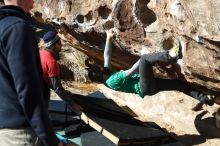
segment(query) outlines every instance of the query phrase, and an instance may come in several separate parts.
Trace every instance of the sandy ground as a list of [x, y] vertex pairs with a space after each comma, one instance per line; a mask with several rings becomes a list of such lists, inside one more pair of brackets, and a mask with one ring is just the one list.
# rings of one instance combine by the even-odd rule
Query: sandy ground
[[[148, 121], [156, 123], [168, 132], [175, 138], [181, 142], [186, 145], [211, 146], [220, 146], [220, 129], [216, 128], [214, 115], [216, 111], [219, 106], [215, 105], [211, 107], [205, 106], [202, 111], [195, 112], [190, 109], [198, 102], [190, 97], [187, 96], [182, 93], [174, 91], [161, 92], [154, 96], [149, 96], [142, 99], [136, 95], [119, 92], [114, 91], [105, 87], [105, 86], [98, 84], [85, 84], [65, 81], [63, 84], [66, 89], [74, 93], [80, 94], [87, 95], [94, 92], [98, 90], [105, 94], [109, 98], [113, 99], [117, 103], [122, 106], [122, 105], [126, 105], [132, 109], [137, 116], [137, 118], [143, 121]], [[59, 99], [53, 91], [51, 97], [53, 99]]]

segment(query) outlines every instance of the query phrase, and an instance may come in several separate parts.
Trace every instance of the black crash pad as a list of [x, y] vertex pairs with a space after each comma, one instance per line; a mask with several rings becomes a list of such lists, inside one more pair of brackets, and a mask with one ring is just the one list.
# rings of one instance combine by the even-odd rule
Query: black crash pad
[[92, 131], [90, 132], [82, 133], [80, 137], [81, 138], [81, 142], [82, 146], [116, 146], [115, 144], [98, 132], [96, 131]]
[[[98, 132], [96, 131], [91, 131], [89, 132], [88, 132], [81, 134], [80, 139], [81, 137], [81, 142], [82, 146], [117, 146], [117, 145], [113, 143], [108, 139]], [[184, 145], [178, 142], [170, 142], [170, 143], [159, 145], [155, 144], [155, 146], [184, 146]], [[131, 144], [129, 145], [125, 145], [128, 146], [153, 146], [150, 144], [139, 144], [135, 145]]]
[[50, 100], [48, 106], [49, 115], [55, 129], [56, 128], [60, 127], [60, 128], [68, 126], [74, 124], [79, 124], [81, 122], [79, 118], [67, 105], [65, 101], [59, 100]]
[[104, 97], [96, 96], [98, 97], [89, 96], [85, 96], [76, 94], [72, 94], [73, 100], [82, 106], [83, 110], [83, 114], [82, 112], [81, 118], [84, 122], [92, 127], [110, 140], [117, 145], [146, 145], [144, 144], [152, 145], [156, 145], [163, 144], [171, 142], [175, 142], [176, 141], [172, 138], [158, 126], [152, 126], [152, 124], [144, 123], [134, 118], [123, 110], [113, 101]]
[[72, 112], [68, 107], [65, 101], [61, 100], [50, 100], [48, 106], [48, 111], [51, 113], [56, 113], [65, 114], [72, 113]]

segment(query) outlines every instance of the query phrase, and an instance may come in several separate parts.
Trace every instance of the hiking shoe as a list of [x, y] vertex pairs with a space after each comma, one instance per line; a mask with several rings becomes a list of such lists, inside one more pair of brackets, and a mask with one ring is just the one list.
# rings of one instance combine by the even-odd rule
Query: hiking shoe
[[208, 105], [211, 106], [214, 104], [214, 100], [215, 96], [213, 95], [206, 95], [205, 94], [203, 103]]
[[178, 39], [178, 45], [176, 45], [172, 48], [169, 50], [169, 54], [172, 58], [176, 60], [181, 59], [183, 58], [182, 51], [182, 47], [180, 42]]

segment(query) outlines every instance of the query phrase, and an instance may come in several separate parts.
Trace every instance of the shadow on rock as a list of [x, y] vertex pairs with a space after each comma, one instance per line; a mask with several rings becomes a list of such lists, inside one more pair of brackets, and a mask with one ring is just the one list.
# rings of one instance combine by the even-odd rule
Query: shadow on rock
[[177, 135], [173, 133], [171, 135], [176, 139], [184, 144], [188, 146], [197, 145], [204, 143], [209, 139], [213, 139], [220, 138], [220, 130], [216, 127], [215, 122], [215, 118], [213, 117], [204, 118], [202, 117], [208, 113], [207, 111], [203, 111], [203, 112], [197, 115], [194, 122], [195, 127], [200, 135], [195, 135], [197, 134], [191, 135], [187, 134], [181, 135]]
[[198, 114], [196, 118], [195, 119], [194, 123], [197, 130], [199, 132], [201, 136], [205, 137], [207, 139], [211, 139], [220, 138], [220, 130], [216, 127], [215, 118], [213, 117], [203, 118], [204, 115], [207, 114], [207, 111], [203, 111], [202, 113]]

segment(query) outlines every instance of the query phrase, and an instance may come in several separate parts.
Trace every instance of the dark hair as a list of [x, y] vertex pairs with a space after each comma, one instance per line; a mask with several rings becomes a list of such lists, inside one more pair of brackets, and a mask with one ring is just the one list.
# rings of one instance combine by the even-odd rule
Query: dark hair
[[60, 41], [60, 37], [56, 34], [58, 33], [54, 31], [49, 31], [45, 34], [44, 35], [42, 39], [43, 39], [45, 48], [49, 49], [59, 41]]
[[102, 82], [103, 82], [103, 72], [101, 68], [99, 66], [95, 65], [91, 65], [88, 69], [88, 77], [89, 77], [91, 81]]

